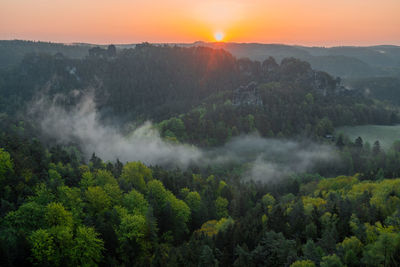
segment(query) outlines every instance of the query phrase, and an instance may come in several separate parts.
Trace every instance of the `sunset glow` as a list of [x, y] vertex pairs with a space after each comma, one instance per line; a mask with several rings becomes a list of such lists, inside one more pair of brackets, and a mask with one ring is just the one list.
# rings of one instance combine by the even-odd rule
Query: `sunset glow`
[[215, 40], [219, 42], [223, 41], [224, 35], [222, 32], [216, 32], [214, 35]]
[[323, 1], [317, 0], [266, 1], [258, 0], [206, 0], [202, 1], [182, 0], [163, 1], [159, 0], [142, 1], [136, 0], [101, 0], [97, 1], [87, 0], [26, 0], [22, 1], [2, 0], [0, 4], [0, 39], [23, 39], [66, 42], [114, 43], [157, 42], [171, 42], [218, 41], [216, 34], [223, 28], [226, 34], [217, 34], [223, 36], [223, 41], [240, 42], [284, 43], [293, 44], [316, 45], [363, 45], [389, 43], [400, 44], [400, 0], [327, 0]]

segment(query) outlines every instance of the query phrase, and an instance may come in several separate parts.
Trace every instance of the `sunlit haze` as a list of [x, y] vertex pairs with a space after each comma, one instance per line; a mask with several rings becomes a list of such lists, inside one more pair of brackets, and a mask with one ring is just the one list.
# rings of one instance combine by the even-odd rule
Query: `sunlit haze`
[[2, 0], [0, 4], [0, 39], [24, 39], [63, 42], [114, 43], [159, 42], [192, 42], [200, 40], [206, 41], [245, 42], [278, 43], [330, 46], [337, 45], [349, 45], [400, 44], [400, 0], [394, 0], [243, 0], [206, 0], [202, 1], [182, 0], [151, 0], [147, 1], [127, 0], [17, 0]]
[[223, 41], [224, 35], [222, 32], [216, 32], [214, 36], [216, 41]]

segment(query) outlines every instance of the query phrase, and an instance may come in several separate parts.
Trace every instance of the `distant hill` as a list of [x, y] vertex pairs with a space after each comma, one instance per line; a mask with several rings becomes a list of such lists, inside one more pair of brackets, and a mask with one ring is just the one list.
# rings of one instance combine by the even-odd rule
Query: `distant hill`
[[[277, 44], [241, 43], [218, 43], [197, 42], [188, 44], [174, 43], [158, 45], [182, 46], [185, 47], [202, 46], [225, 49], [237, 58], [247, 58], [254, 60], [263, 61], [272, 55], [278, 62], [284, 58], [293, 57], [310, 62], [312, 68], [327, 72], [334, 76], [339, 76], [343, 78], [359, 78], [377, 76], [385, 76], [400, 77], [400, 46], [385, 45], [364, 47], [348, 46], [326, 48], [324, 47], [312, 47]], [[48, 53], [53, 55], [59, 53], [71, 58], [82, 58], [86, 56], [89, 48], [98, 45], [84, 43], [68, 44], [14, 40], [0, 40], [0, 69], [7, 69], [18, 64], [26, 53]], [[137, 44], [116, 44], [117, 49], [133, 48]]]
[[58, 43], [42, 42], [29, 41], [15, 40], [0, 40], [0, 70], [9, 69], [19, 64], [22, 60], [26, 54], [35, 53], [39, 54], [44, 53], [53, 55], [58, 53], [62, 53], [65, 56], [72, 58], [81, 58], [87, 55], [89, 48], [93, 45], [87, 44], [72, 44], [70, 45]]
[[378, 76], [400, 76], [400, 46], [383, 45], [379, 46], [359, 47], [354, 46], [332, 47], [330, 48], [320, 47], [293, 46], [281, 44], [236, 43], [211, 43], [197, 42], [191, 45], [198, 46], [220, 47], [228, 51], [238, 58], [247, 57], [253, 60], [262, 61], [271, 56], [279, 61], [288, 57], [293, 57], [308, 61], [314, 69], [325, 71], [335, 76], [339, 76], [345, 78], [352, 78]]

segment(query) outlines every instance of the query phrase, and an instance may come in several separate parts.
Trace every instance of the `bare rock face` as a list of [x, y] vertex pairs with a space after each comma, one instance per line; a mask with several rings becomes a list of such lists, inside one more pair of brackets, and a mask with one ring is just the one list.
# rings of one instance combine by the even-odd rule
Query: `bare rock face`
[[244, 105], [255, 105], [259, 106], [263, 105], [262, 99], [261, 98], [258, 92], [257, 83], [253, 81], [248, 84], [244, 86], [241, 86], [235, 90], [233, 98], [233, 105], [237, 106]]

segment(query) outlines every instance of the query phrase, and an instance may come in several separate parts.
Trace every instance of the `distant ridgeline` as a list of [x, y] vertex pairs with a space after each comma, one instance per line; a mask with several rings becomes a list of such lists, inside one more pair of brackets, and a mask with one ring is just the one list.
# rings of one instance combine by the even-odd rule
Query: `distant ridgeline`
[[314, 47], [296, 46], [280, 44], [240, 43], [229, 43], [219, 44], [211, 43], [197, 42], [186, 46], [206, 46], [213, 47], [217, 46], [222, 47], [231, 53], [236, 57], [247, 57], [253, 60], [263, 61], [270, 56], [274, 57], [278, 61], [290, 57], [294, 57], [309, 62], [313, 69], [324, 71], [336, 76], [340, 76], [345, 79], [350, 78], [355, 78], [381, 76], [385, 76], [398, 77], [400, 73], [400, 46], [385, 45], [364, 47], [349, 46], [327, 47]]
[[[79, 102], [79, 97], [89, 91], [93, 92], [97, 108], [103, 118], [118, 118], [118, 121], [143, 121], [148, 119], [159, 123], [162, 134], [174, 139], [206, 145], [223, 143], [234, 135], [256, 131], [265, 136], [287, 136], [301, 134], [309, 136], [324, 136], [332, 132], [334, 127], [341, 125], [368, 124], [390, 124], [398, 121], [396, 109], [364, 96], [356, 90], [348, 90], [341, 85], [340, 78], [334, 78], [327, 73], [313, 70], [309, 63], [293, 58], [284, 58], [279, 65], [272, 56], [261, 62], [245, 58], [237, 59], [224, 50], [201, 47], [156, 46], [144, 43], [133, 48], [118, 50], [112, 45], [106, 48], [91, 47], [85, 58], [72, 58], [59, 53], [52, 55], [43, 53], [26, 55], [20, 64], [11, 70], [0, 72], [0, 111], [12, 115], [43, 93], [49, 97], [56, 96], [59, 104], [69, 108]], [[170, 118], [174, 118], [178, 124], [171, 123]]]
[[[196, 42], [191, 44], [167, 44], [171, 46], [177, 45], [183, 47], [221, 47], [237, 58], [249, 57], [252, 60], [257, 60], [261, 62], [271, 56], [279, 62], [285, 58], [294, 57], [309, 62], [313, 69], [324, 71], [336, 76], [340, 76], [344, 79], [352, 78], [383, 77], [399, 77], [400, 71], [400, 46], [385, 45], [364, 47], [346, 46], [332, 47], [328, 48], [324, 47], [310, 47], [279, 44], [239, 43], [217, 43]], [[67, 44], [43, 42], [37, 42], [17, 40], [0, 40], [0, 70], [4, 69], [8, 69], [20, 63], [26, 53], [47, 53], [53, 55], [59, 52], [68, 57], [77, 58], [84, 58], [87, 54], [87, 50], [96, 46], [105, 49], [107, 46], [82, 43]], [[126, 44], [124, 45], [115, 45], [118, 50], [135, 47], [137, 44]]]
[[84, 58], [87, 54], [88, 49], [93, 45], [87, 44], [67, 44], [44, 42], [27, 41], [17, 40], [0, 40], [0, 71], [3, 70], [11, 69], [20, 63], [27, 54], [33, 54], [31, 53], [41, 54], [46, 53], [44, 54], [54, 55], [61, 52], [64, 56], [71, 58]]
[[116, 57], [117, 53], [116, 48], [114, 45], [109, 45], [106, 50], [102, 48], [97, 46], [89, 49], [89, 56], [92, 57], [108, 58], [112, 58]]

